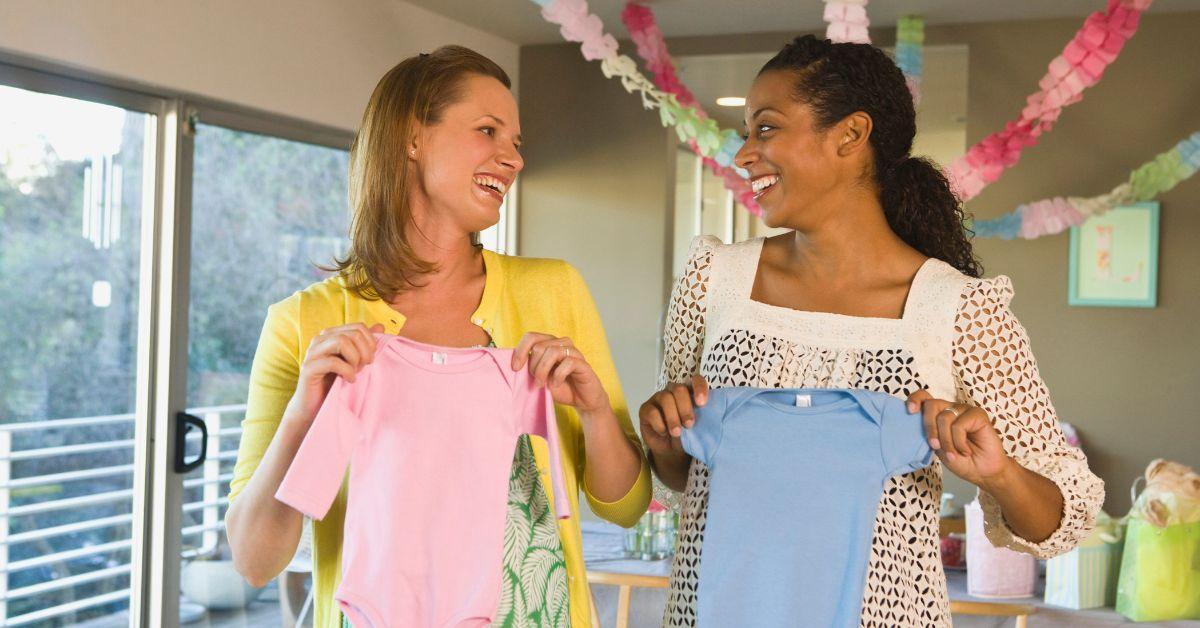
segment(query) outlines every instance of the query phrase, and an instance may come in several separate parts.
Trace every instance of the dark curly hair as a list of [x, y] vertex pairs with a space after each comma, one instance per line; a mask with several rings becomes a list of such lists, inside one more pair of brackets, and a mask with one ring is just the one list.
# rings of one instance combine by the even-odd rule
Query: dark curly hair
[[874, 125], [869, 138], [874, 157], [873, 177], [880, 191], [880, 200], [890, 227], [908, 244], [926, 256], [942, 260], [969, 276], [980, 277], [983, 270], [965, 230], [963, 208], [940, 168], [927, 159], [910, 155], [916, 130], [914, 105], [901, 70], [882, 50], [868, 44], [838, 43], [806, 35], [796, 38], [764, 65], [759, 74], [771, 71], [788, 71], [794, 75], [793, 96], [813, 111], [817, 130], [825, 130], [855, 112], [862, 111], [871, 117]]

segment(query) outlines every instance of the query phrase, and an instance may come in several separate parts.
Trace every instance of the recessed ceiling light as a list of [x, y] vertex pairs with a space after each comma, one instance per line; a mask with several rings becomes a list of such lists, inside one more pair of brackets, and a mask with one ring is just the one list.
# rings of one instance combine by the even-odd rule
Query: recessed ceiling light
[[741, 107], [745, 106], [745, 97], [737, 97], [727, 96], [725, 97], [721, 97], [716, 100], [717, 105], [725, 107]]

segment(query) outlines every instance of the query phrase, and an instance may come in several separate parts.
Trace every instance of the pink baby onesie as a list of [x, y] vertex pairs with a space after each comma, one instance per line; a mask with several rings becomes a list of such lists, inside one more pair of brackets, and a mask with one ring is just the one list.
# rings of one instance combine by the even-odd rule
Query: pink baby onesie
[[550, 391], [537, 384], [527, 369], [511, 370], [512, 349], [458, 349], [430, 346], [396, 336], [379, 334], [375, 360], [358, 373], [354, 384], [338, 377], [313, 422], [275, 497], [316, 520], [324, 517], [339, 490], [349, 463], [349, 487], [342, 556], [342, 582], [334, 598], [355, 628], [488, 626], [493, 619], [499, 603], [509, 476], [517, 438], [526, 432], [548, 441], [555, 510], [559, 519], [570, 517], [569, 500], [563, 484], [556, 420]]

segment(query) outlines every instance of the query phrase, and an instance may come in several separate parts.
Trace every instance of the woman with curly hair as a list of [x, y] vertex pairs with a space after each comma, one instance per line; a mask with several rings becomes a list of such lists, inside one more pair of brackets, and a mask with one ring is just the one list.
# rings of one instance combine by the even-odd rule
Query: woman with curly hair
[[[727, 245], [704, 235], [696, 240], [669, 304], [660, 390], [640, 408], [641, 427], [661, 497], [681, 509], [681, 526], [668, 597], [665, 626], [695, 626], [696, 592], [709, 492], [709, 470], [682, 450], [679, 435], [695, 421], [694, 408], [707, 402], [710, 387], [807, 388], [854, 388], [886, 393], [907, 401], [910, 413], [922, 412], [927, 437], [938, 458], [930, 467], [888, 479], [876, 512], [860, 616], [863, 626], [950, 626], [950, 616], [938, 540], [942, 466], [979, 487], [990, 542], [1045, 558], [1071, 549], [1088, 532], [1103, 501], [1103, 484], [1089, 470], [1082, 452], [1066, 444], [1022, 327], [1008, 307], [1014, 291], [1005, 276], [985, 280], [964, 228], [961, 205], [938, 167], [910, 154], [916, 129], [913, 103], [899, 69], [881, 50], [865, 44], [835, 43], [807, 36], [795, 39], [763, 67], [748, 93], [745, 120], [749, 133], [735, 163], [748, 171], [767, 226], [788, 228], [786, 234]], [[782, 526], [804, 526], [804, 521], [779, 521]]]

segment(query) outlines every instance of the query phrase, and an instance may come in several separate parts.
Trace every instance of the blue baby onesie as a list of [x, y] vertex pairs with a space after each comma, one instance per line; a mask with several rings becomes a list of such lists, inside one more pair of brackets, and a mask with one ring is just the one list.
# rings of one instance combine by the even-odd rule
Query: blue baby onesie
[[712, 391], [707, 405], [698, 408], [694, 427], [682, 431], [682, 447], [710, 469], [710, 489], [697, 595], [697, 628], [725, 628], [733, 626], [858, 626], [876, 513], [885, 483], [892, 476], [917, 470], [931, 463], [932, 453], [925, 436], [921, 414], [908, 414], [904, 401], [885, 394], [857, 390], [724, 388]]

